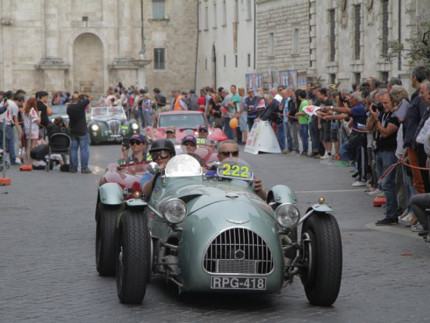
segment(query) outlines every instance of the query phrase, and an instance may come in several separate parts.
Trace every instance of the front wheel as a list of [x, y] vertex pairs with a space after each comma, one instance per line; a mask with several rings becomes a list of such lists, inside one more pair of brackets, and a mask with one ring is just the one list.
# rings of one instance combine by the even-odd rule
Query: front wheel
[[100, 276], [115, 276], [115, 228], [117, 219], [122, 209], [122, 205], [105, 205], [99, 202], [98, 207], [98, 212], [96, 230], [96, 267]]
[[302, 230], [301, 257], [303, 268], [301, 274], [301, 279], [304, 286], [306, 295], [309, 301], [312, 305], [323, 306], [330, 306], [335, 302], [338, 296], [340, 288], [342, 271], [342, 246], [339, 228], [336, 220], [332, 215], [319, 213], [311, 216], [305, 223]]
[[150, 261], [150, 235], [148, 227], [148, 220], [142, 211], [134, 210], [126, 210], [122, 214], [118, 229], [118, 239], [116, 257], [116, 270], [117, 294], [121, 303], [126, 304], [140, 304], [145, 296], [146, 286], [149, 279], [151, 262]]

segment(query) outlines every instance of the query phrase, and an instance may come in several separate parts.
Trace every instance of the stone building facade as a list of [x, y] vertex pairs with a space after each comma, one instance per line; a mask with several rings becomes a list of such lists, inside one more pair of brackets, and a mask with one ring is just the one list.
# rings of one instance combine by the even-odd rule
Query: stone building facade
[[295, 0], [256, 0], [257, 16], [257, 27], [256, 31], [257, 47], [257, 71], [262, 75], [262, 86], [267, 89], [271, 87], [276, 87], [281, 84], [295, 87], [305, 87], [310, 58], [309, 49], [309, 1]]
[[255, 69], [255, 54], [254, 39], [255, 31], [254, 0], [199, 0], [199, 22], [198, 27], [199, 33], [196, 83], [198, 89], [205, 86], [220, 87], [228, 87], [233, 84], [239, 87], [245, 87], [246, 81], [246, 75], [252, 73]]
[[366, 77], [373, 76], [385, 81], [392, 77], [400, 78], [406, 88], [410, 89], [410, 74], [413, 67], [404, 59], [400, 57], [391, 61], [382, 58], [381, 53], [387, 50], [389, 40], [400, 40], [404, 42], [416, 32], [416, 22], [430, 20], [430, 0], [311, 0], [307, 1], [291, 0], [256, 0], [257, 22], [257, 70], [262, 76], [264, 86], [269, 87], [278, 83], [286, 84], [295, 84], [300, 87], [310, 80], [325, 86], [338, 83], [340, 88], [350, 89], [353, 82], [361, 82]]
[[369, 76], [374, 76], [385, 82], [392, 77], [399, 77], [406, 88], [410, 89], [410, 75], [413, 68], [408, 62], [400, 57], [389, 62], [382, 58], [381, 53], [387, 51], [389, 40], [401, 40], [402, 42], [411, 37], [416, 30], [418, 21], [428, 20], [430, 11], [430, 0], [340, 0], [332, 0], [326, 1], [310, 0], [310, 57], [309, 76], [315, 79], [319, 76], [322, 84], [339, 83], [341, 88], [351, 88], [351, 84], [360, 81]]
[[197, 28], [197, 3], [193, 0], [174, 1], [158, 0], [24, 0], [0, 0], [0, 89], [12, 89], [23, 88], [31, 92], [42, 89], [49, 90], [84, 90], [96, 93], [104, 93], [108, 86], [120, 81], [125, 85], [136, 85], [149, 88], [158, 87], [167, 92], [175, 88], [188, 89], [194, 87], [196, 52]]

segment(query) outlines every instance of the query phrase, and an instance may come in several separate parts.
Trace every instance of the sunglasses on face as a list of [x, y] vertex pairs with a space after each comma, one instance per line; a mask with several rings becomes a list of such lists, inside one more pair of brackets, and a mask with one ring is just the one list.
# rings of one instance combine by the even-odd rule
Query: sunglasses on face
[[183, 143], [183, 145], [188, 146], [192, 146], [193, 147], [197, 145], [195, 143], [190, 141], [187, 141]]
[[135, 140], [130, 140], [130, 145], [137, 145], [144, 144], [142, 142]]
[[233, 158], [234, 157], [238, 157], [239, 151], [224, 151], [219, 153], [225, 157], [229, 157], [231, 154]]
[[167, 131], [166, 133], [174, 134], [173, 133], [175, 132], [171, 131]]
[[207, 130], [203, 129], [199, 129], [199, 132], [207, 132]]
[[155, 151], [157, 152], [152, 152], [151, 155], [153, 161], [155, 161], [159, 158], [164, 159], [168, 158], [170, 155], [168, 151]]

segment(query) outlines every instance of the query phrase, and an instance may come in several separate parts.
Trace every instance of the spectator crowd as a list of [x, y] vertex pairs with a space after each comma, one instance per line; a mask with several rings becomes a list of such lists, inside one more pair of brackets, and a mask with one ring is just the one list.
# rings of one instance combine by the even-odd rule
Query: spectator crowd
[[[304, 90], [281, 86], [266, 91], [262, 88], [238, 88], [232, 84], [228, 89], [207, 87], [200, 89], [198, 96], [193, 89], [188, 92], [172, 90], [170, 105], [159, 88], [154, 88], [151, 95], [148, 91], [131, 86], [126, 88], [120, 82], [99, 99], [101, 105], [122, 106], [128, 118], [138, 119], [143, 128], [154, 125], [156, 113], [162, 110], [191, 110], [204, 112], [212, 127], [221, 128], [229, 139], [241, 145], [246, 144], [249, 132], [256, 122], [267, 121], [272, 125], [282, 153], [317, 159], [333, 160], [338, 167], [352, 167], [355, 180], [351, 186], [366, 188], [367, 194], [386, 200], [385, 216], [376, 225], [398, 224], [399, 220], [411, 226], [414, 231], [428, 231], [428, 224], [421, 211], [430, 207], [414, 196], [425, 196], [430, 201], [430, 182], [427, 159], [430, 154], [430, 72], [426, 66], [416, 66], [411, 75], [411, 84], [415, 90], [410, 96], [399, 78], [392, 78], [386, 84], [373, 77], [368, 77], [360, 84], [353, 84], [352, 90], [339, 90], [335, 84], [325, 88], [309, 82]], [[89, 152], [85, 110], [93, 98], [87, 94], [55, 92], [51, 96], [51, 104], [68, 104], [67, 112], [70, 118], [68, 127], [59, 119], [53, 123], [49, 122], [48, 92], [41, 91], [30, 97], [22, 90], [14, 92], [0, 92], [0, 114], [1, 130], [5, 122], [5, 132], [0, 134], [5, 137], [12, 165], [24, 162], [31, 164], [32, 160], [22, 160], [19, 155], [19, 147], [31, 150], [44, 143], [53, 124], [57, 125], [57, 131], [67, 132], [71, 136], [70, 171], [76, 173], [78, 166], [78, 149], [80, 149], [82, 173], [92, 173], [88, 167]], [[123, 157], [136, 161], [144, 161], [147, 139], [140, 133], [130, 140], [133, 156], [128, 156], [128, 147], [122, 146]], [[166, 129], [167, 139], [174, 140], [174, 129]], [[197, 143], [196, 139], [187, 141], [190, 150]], [[202, 126], [202, 136], [209, 130]], [[237, 126], [232, 124], [232, 119], [237, 119]]]

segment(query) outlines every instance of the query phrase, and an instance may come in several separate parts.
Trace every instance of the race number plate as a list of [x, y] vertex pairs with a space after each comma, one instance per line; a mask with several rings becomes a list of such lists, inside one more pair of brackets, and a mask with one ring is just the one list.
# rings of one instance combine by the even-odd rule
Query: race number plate
[[217, 276], [211, 276], [211, 289], [227, 289], [250, 290], [266, 290], [266, 277], [261, 278], [253, 277], [239, 277]]

